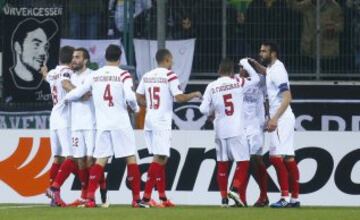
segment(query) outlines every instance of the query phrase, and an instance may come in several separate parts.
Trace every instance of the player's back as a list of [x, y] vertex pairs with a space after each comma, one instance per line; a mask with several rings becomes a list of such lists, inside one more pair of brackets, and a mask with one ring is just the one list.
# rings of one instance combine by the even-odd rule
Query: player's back
[[243, 117], [242, 113], [243, 97], [243, 89], [240, 81], [230, 77], [224, 76], [219, 78], [215, 81], [209, 84], [209, 89], [211, 100], [212, 107], [215, 112], [215, 120], [214, 122], [216, 134], [217, 137], [222, 138], [234, 137], [239, 135], [242, 133], [243, 125], [242, 119]]
[[146, 99], [147, 106], [145, 122], [145, 130], [162, 130], [171, 129], [172, 118], [173, 110], [173, 103], [174, 99], [171, 93], [170, 86], [170, 81], [178, 79], [175, 73], [168, 69], [159, 67], [143, 75], [142, 82], [144, 87]]
[[130, 119], [129, 118], [125, 96], [124, 87], [124, 82], [127, 80], [131, 80], [131, 84], [132, 82], [131, 75], [126, 71], [119, 68], [115, 66], [104, 66], [96, 71], [91, 77], [92, 79], [92, 94], [95, 107], [96, 123], [97, 129], [104, 130], [112, 130], [122, 128], [126, 128], [131, 127]]
[[[95, 112], [94, 108], [93, 97], [88, 98], [90, 99], [73, 102], [71, 104], [71, 129], [73, 130], [90, 129], [94, 129], [95, 123]], [[82, 73], [76, 72], [71, 76], [71, 81], [74, 86], [78, 87], [84, 84], [85, 80], [93, 74], [93, 70], [87, 69]]]
[[62, 85], [62, 80], [71, 80], [71, 76], [74, 72], [67, 66], [63, 65], [59, 65], [54, 69], [49, 72], [46, 79], [49, 83], [53, 102], [53, 106], [50, 118], [50, 129], [56, 129], [65, 128], [70, 126], [70, 106], [66, 105], [62, 102], [67, 92], [65, 90]]

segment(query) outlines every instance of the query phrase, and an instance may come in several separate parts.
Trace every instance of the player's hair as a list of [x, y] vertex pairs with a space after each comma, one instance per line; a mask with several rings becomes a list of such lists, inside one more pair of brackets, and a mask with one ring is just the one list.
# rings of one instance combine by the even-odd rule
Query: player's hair
[[59, 55], [59, 60], [61, 64], [70, 64], [72, 60], [73, 53], [75, 49], [74, 47], [68, 46], [62, 46], [64, 47], [60, 48]]
[[264, 42], [263, 40], [262, 45], [265, 46], [269, 47], [270, 51], [271, 52], [275, 52], [278, 58], [280, 54], [280, 50], [278, 45], [275, 41], [267, 40], [265, 41]]
[[122, 53], [121, 48], [117, 45], [111, 44], [106, 48], [105, 57], [106, 61], [113, 62], [119, 61], [120, 59], [120, 57]]
[[219, 66], [219, 74], [224, 75], [230, 75], [234, 73], [234, 63], [231, 59], [227, 58], [223, 58]]
[[156, 56], [156, 60], [158, 64], [159, 64], [164, 61], [167, 56], [171, 56], [171, 52], [167, 49], [159, 49], [157, 52], [155, 58]]
[[81, 51], [84, 59], [88, 59], [86, 60], [90, 61], [90, 56], [88, 50], [82, 47], [78, 47], [80, 48], [76, 48], [75, 51]]

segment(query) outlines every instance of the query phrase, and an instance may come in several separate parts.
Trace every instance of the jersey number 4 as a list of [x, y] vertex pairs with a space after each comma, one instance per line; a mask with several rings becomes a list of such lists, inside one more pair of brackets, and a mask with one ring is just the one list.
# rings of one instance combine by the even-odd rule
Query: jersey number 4
[[227, 95], [223, 95], [223, 97], [225, 108], [225, 113], [228, 117], [229, 116], [233, 115], [234, 111], [234, 105], [232, 101], [232, 94], [225, 94]]
[[148, 90], [150, 97], [150, 109], [158, 109], [160, 104], [160, 87], [153, 86], [155, 87], [149, 87]]
[[115, 106], [114, 105], [113, 100], [113, 96], [111, 94], [111, 89], [110, 84], [107, 84], [105, 88], [104, 94], [103, 95], [103, 99], [108, 102], [108, 106], [111, 107]]

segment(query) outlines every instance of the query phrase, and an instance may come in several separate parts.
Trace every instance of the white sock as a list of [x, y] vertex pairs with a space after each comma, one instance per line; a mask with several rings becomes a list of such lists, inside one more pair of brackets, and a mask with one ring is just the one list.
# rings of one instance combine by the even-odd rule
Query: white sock
[[299, 201], [298, 198], [291, 198], [290, 201], [290, 203], [295, 203]]

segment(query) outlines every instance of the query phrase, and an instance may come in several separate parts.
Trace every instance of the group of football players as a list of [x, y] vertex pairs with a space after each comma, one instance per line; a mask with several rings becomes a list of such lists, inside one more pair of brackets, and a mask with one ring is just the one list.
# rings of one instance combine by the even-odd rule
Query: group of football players
[[[256, 177], [260, 190], [260, 196], [254, 206], [261, 207], [269, 205], [267, 194], [267, 183], [268, 175], [263, 160], [264, 132], [269, 132], [270, 144], [270, 161], [277, 173], [281, 194], [281, 199], [270, 207], [301, 207], [298, 199], [299, 189], [299, 173], [294, 156], [293, 142], [295, 119], [290, 106], [291, 96], [287, 72], [282, 62], [277, 59], [278, 51], [275, 43], [265, 41], [261, 46], [260, 52], [261, 64], [252, 59], [246, 58], [240, 60], [240, 74], [234, 74], [234, 62], [224, 58], [219, 65], [219, 78], [208, 85], [203, 95], [199, 92], [184, 93], [180, 88], [178, 77], [172, 70], [173, 58], [169, 50], [160, 48], [156, 54], [157, 67], [143, 75], [135, 92], [132, 78], [129, 72], [119, 68], [122, 51], [117, 45], [109, 45], [105, 52], [106, 65], [95, 71], [86, 68], [90, 58], [87, 49], [67, 46], [61, 47], [59, 55], [59, 65], [48, 73], [46, 66], [42, 68], [43, 77], [47, 80], [51, 88], [53, 107], [50, 118], [50, 132], [53, 161], [50, 171], [50, 186], [45, 193], [51, 200], [51, 206], [73, 206], [96, 207], [95, 192], [100, 187], [102, 207], [108, 207], [106, 180], [104, 169], [110, 157], [125, 158], [127, 165], [127, 180], [132, 192], [132, 207], [146, 208], [153, 207], [172, 207], [176, 206], [166, 197], [166, 164], [170, 155], [173, 102], [186, 102], [196, 98], [203, 99], [199, 110], [214, 120], [216, 157], [217, 161], [217, 180], [222, 199], [221, 203], [222, 207], [229, 207], [229, 198], [235, 201], [235, 207], [247, 206], [246, 197], [246, 190], [249, 179], [250, 160], [254, 166]], [[148, 150], [154, 157], [148, 169], [144, 193], [140, 196], [141, 176], [137, 162], [135, 138], [128, 111], [139, 112], [140, 106], [144, 106], [146, 110], [144, 129], [143, 133]], [[76, 201], [67, 204], [61, 199], [60, 188], [71, 173], [76, 174], [81, 183], [81, 196]], [[233, 182], [228, 189], [228, 173], [230, 161], [236, 161], [236, 169]], [[152, 199], [151, 195], [155, 186], [159, 195], [159, 203]], [[263, 107], [268, 99], [269, 108]]]

